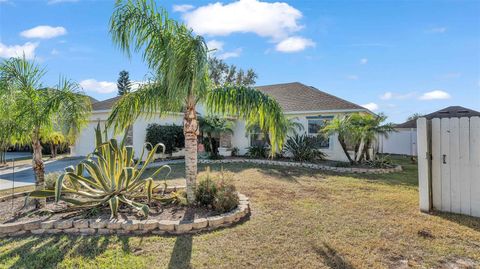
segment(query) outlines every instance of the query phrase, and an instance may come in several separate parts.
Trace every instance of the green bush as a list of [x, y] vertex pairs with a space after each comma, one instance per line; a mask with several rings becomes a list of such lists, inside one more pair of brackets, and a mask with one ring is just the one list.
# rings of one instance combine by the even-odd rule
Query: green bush
[[325, 159], [326, 155], [321, 151], [320, 151], [319, 147], [321, 140], [315, 137], [312, 137], [305, 134], [301, 135], [296, 134], [289, 137], [286, 142], [284, 146], [285, 151], [290, 154], [295, 161], [310, 161], [308, 162], [314, 161], [321, 160]]
[[222, 213], [230, 211], [237, 207], [239, 203], [239, 198], [235, 186], [231, 183], [222, 179], [217, 186], [217, 191], [213, 205], [213, 208], [217, 211]]
[[206, 178], [201, 181], [198, 185], [195, 192], [197, 204], [204, 206], [211, 207], [215, 210], [222, 213], [230, 211], [239, 205], [239, 201], [238, 194], [234, 185], [228, 180], [225, 178], [230, 178], [233, 176], [231, 174], [227, 174], [222, 171], [220, 178], [212, 178], [210, 174], [210, 170], [211, 169], [207, 168], [207, 174]]
[[267, 158], [268, 156], [268, 148], [264, 146], [259, 145], [255, 145], [248, 148], [247, 155], [252, 158]]
[[211, 179], [209, 175], [207, 175], [207, 177], [203, 180], [201, 180], [196, 188], [195, 194], [197, 203], [201, 205], [206, 206], [213, 205], [214, 200], [217, 193], [217, 187], [215, 182]]
[[394, 167], [394, 166], [389, 156], [388, 155], [384, 156], [381, 156], [377, 155], [374, 160], [369, 160], [364, 163], [373, 168], [390, 168]]
[[[173, 125], [169, 125], [149, 124], [147, 127], [146, 142], [152, 145], [157, 145], [155, 144], [161, 143], [165, 145], [165, 153], [171, 154], [175, 148], [184, 148], [184, 135], [182, 126]], [[150, 145], [146, 149], [151, 150]], [[155, 153], [160, 153], [160, 149]]]

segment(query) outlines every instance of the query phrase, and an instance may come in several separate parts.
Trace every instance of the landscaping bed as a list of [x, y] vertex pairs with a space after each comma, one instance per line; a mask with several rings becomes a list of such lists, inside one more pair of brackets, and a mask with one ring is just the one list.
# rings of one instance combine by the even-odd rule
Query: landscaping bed
[[185, 206], [177, 204], [165, 205], [154, 202], [150, 204], [149, 216], [145, 217], [128, 207], [124, 206], [119, 209], [117, 218], [111, 218], [109, 207], [97, 207], [86, 210], [68, 207], [66, 203], [60, 201], [59, 203], [47, 202], [46, 206], [39, 211], [32, 205], [24, 206], [26, 197], [19, 197], [11, 199], [6, 199], [0, 203], [0, 236], [11, 236], [22, 235], [26, 233], [38, 234], [49, 233], [55, 234], [59, 233], [78, 234], [109, 234], [116, 233], [120, 234], [173, 233], [177, 234], [181, 233], [208, 230], [231, 225], [243, 219], [249, 212], [249, 202], [246, 196], [239, 194], [240, 204], [232, 210], [222, 214], [210, 208], [198, 206]]

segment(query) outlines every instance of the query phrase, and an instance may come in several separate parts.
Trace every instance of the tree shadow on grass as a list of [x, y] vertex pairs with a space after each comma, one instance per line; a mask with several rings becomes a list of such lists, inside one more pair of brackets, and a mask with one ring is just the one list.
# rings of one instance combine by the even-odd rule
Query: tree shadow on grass
[[313, 243], [312, 247], [316, 254], [322, 258], [326, 266], [330, 268], [341, 269], [354, 269], [353, 265], [352, 265], [347, 261], [333, 248], [327, 243], [324, 242], [321, 247], [314, 244]]
[[191, 264], [192, 244], [193, 239], [192, 235], [183, 235], [177, 237], [173, 249], [169, 263], [168, 267], [169, 269], [186, 268], [191, 268]]
[[[42, 236], [32, 237], [34, 236], [12, 238], [3, 241], [5, 246], [19, 244], [3, 251], [0, 255], [0, 264], [9, 264], [8, 268], [55, 268], [68, 256], [76, 257], [80, 256], [92, 259], [106, 251], [111, 242], [109, 237], [90, 236], [86, 237], [78, 236], [56, 235], [50, 235], [48, 236]], [[17, 259], [13, 264], [9, 263], [13, 259]]]

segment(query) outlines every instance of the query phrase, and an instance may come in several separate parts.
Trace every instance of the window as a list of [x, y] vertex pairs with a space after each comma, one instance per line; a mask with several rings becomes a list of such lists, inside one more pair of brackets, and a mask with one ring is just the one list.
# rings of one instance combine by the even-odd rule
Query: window
[[316, 136], [318, 140], [318, 147], [321, 148], [329, 148], [330, 146], [330, 137], [326, 137], [322, 134], [321, 133], [321, 129], [325, 126], [327, 122], [333, 118], [333, 116], [314, 116], [310, 117], [307, 117], [308, 125], [308, 135], [312, 136]]

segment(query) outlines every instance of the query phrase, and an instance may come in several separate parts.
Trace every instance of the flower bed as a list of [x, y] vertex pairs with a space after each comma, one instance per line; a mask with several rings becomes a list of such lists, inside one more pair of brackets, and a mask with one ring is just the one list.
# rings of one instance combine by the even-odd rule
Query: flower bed
[[[206, 159], [199, 159], [198, 162], [204, 164], [218, 164], [241, 163], [248, 163], [266, 165], [280, 166], [285, 167], [295, 167], [308, 168], [320, 170], [332, 171], [342, 173], [352, 173], [375, 174], [382, 174], [402, 171], [402, 165], [396, 165], [395, 167], [387, 168], [376, 168], [354, 167], [337, 167], [324, 164], [319, 164], [302, 162], [270, 160], [260, 159], [236, 158], [231, 159], [212, 160]], [[160, 166], [164, 164], [183, 163], [185, 160], [174, 160], [170, 161], [152, 163], [147, 167], [155, 167]]]
[[97, 218], [91, 219], [73, 218], [46, 220], [41, 220], [23, 221], [0, 224], [0, 237], [11, 236], [17, 236], [29, 234], [39, 235], [44, 234], [62, 234], [93, 235], [97, 234], [102, 235], [112, 234], [125, 235], [166, 234], [178, 234], [193, 233], [212, 230], [233, 225], [246, 218], [250, 212], [249, 199], [244, 195], [239, 193], [240, 203], [238, 207], [229, 212], [223, 214], [185, 220], [146, 219], [142, 220], [132, 219], [121, 219]]

